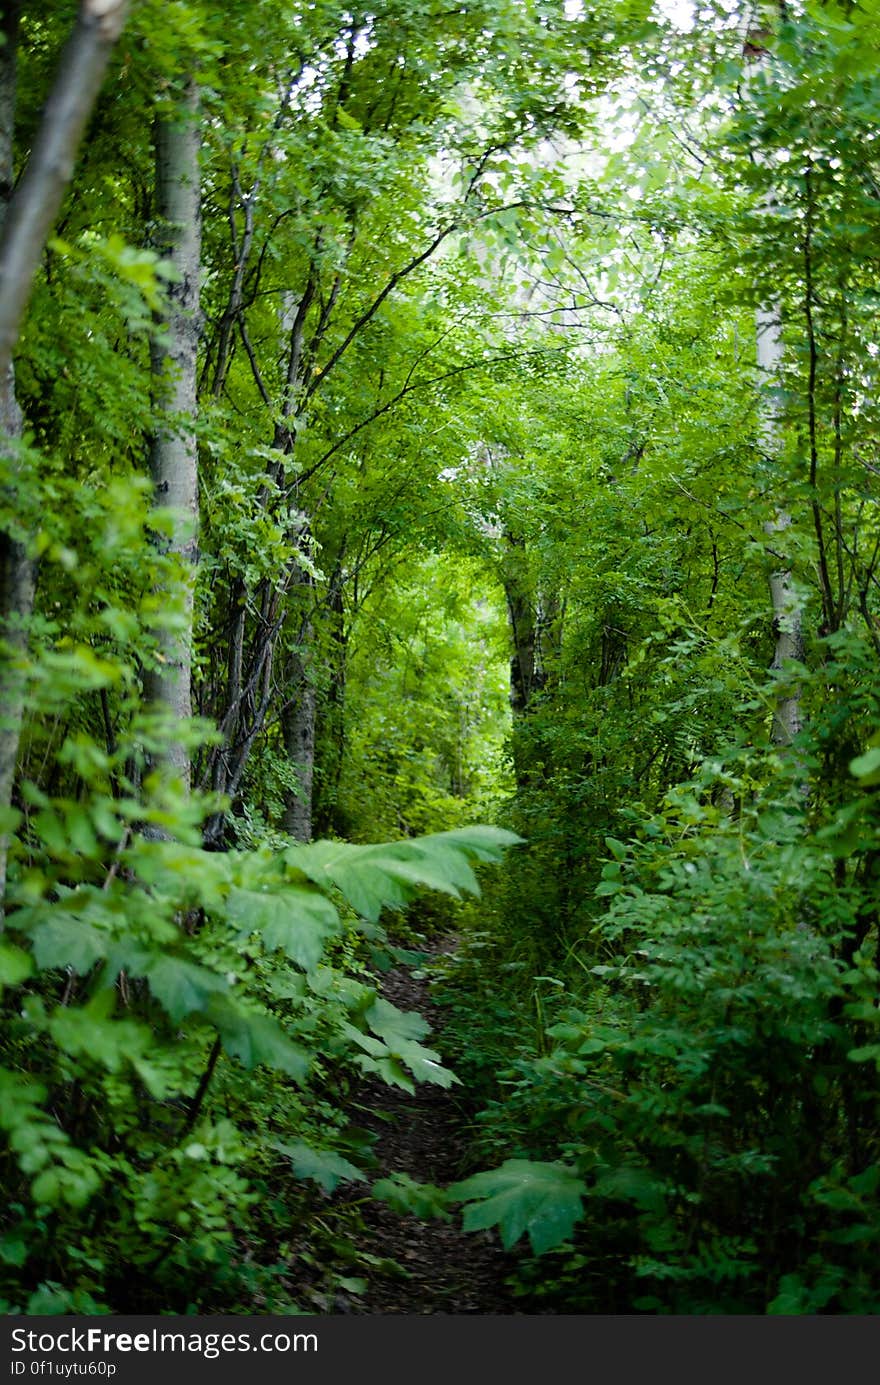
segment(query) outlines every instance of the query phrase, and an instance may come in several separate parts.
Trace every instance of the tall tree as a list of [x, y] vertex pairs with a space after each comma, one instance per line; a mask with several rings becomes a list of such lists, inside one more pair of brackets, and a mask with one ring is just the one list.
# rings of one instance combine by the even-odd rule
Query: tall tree
[[[778, 401], [783, 383], [783, 318], [781, 301], [777, 298], [756, 308], [756, 351], [762, 397], [759, 426], [761, 444], [771, 465], [779, 466], [783, 437]], [[772, 668], [782, 678], [791, 661], [802, 662], [804, 655], [801, 606], [794, 585], [790, 568], [781, 565], [771, 573], [770, 584], [775, 644]], [[790, 745], [801, 729], [801, 690], [796, 684], [777, 694], [773, 716], [773, 740], [780, 746]], [[749, 32], [743, 49], [753, 71], [767, 68], [766, 31], [757, 29]], [[770, 549], [791, 530], [792, 518], [785, 507], [779, 507], [772, 519], [765, 520], [764, 527]], [[765, 197], [766, 205], [773, 207], [774, 195], [771, 190]], [[761, 150], [755, 150], [756, 162], [761, 162]]]
[[197, 409], [198, 351], [200, 336], [201, 215], [199, 97], [195, 79], [187, 80], [185, 94], [175, 110], [156, 119], [155, 130], [156, 204], [161, 227], [162, 253], [175, 272], [167, 293], [167, 313], [153, 336], [151, 361], [159, 420], [152, 446], [150, 462], [157, 506], [168, 513], [167, 548], [179, 560], [181, 579], [175, 598], [181, 620], [173, 625], [161, 625], [155, 662], [145, 678], [145, 697], [164, 716], [166, 743], [156, 760], [163, 768], [189, 788], [191, 755], [180, 731], [192, 712], [193, 603], [198, 535], [198, 451], [194, 425]]
[[[4, 5], [4, 15], [0, 144], [0, 217], [0, 426], [12, 492], [16, 484], [16, 452], [22, 429], [22, 416], [16, 396], [13, 357], [40, 258], [72, 175], [77, 151], [102, 84], [109, 59], [125, 20], [128, 0], [81, 0], [79, 13], [61, 57], [24, 172], [12, 193], [14, 158], [13, 144], [16, 62], [19, 4]], [[0, 534], [0, 630], [6, 651], [0, 681], [3, 720], [0, 726], [0, 814], [10, 806], [24, 709], [24, 672], [36, 582], [35, 560], [27, 525], [9, 523]], [[0, 901], [5, 888], [8, 841], [4, 823], [0, 828]]]
[[[778, 302], [756, 310], [756, 331], [757, 359], [761, 377], [763, 400], [759, 425], [761, 444], [769, 460], [778, 462], [782, 435], [776, 402], [781, 383], [783, 355], [781, 309]], [[771, 573], [770, 586], [775, 641], [772, 668], [781, 678], [792, 661], [803, 662], [804, 654], [801, 605], [794, 587], [792, 573], [788, 566], [780, 566]], [[800, 686], [790, 684], [776, 696], [773, 714], [773, 739], [778, 746], [790, 745], [800, 731], [802, 724]], [[792, 520], [786, 509], [778, 508], [773, 518], [765, 521], [764, 528], [770, 550], [791, 530]]]

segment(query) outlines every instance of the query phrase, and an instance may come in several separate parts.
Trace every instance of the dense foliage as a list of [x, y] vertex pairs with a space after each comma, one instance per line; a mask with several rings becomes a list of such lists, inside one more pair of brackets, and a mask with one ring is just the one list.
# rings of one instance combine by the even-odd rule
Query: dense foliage
[[[877, 268], [880, 225], [880, 14], [875, 0], [769, 7], [762, 26], [732, 2], [683, 13], [629, 1], [483, 0], [451, 10], [427, 0], [387, 0], [369, 9], [134, 0], [120, 36], [100, 39], [106, 68], [64, 199], [17, 317], [0, 282], [2, 695], [0, 815], [5, 873], [0, 969], [0, 1157], [9, 1200], [0, 1231], [0, 1293], [6, 1312], [327, 1312], [378, 1266], [357, 1231], [359, 1198], [495, 1229], [515, 1257], [514, 1288], [525, 1312], [873, 1313], [879, 1310], [880, 766]], [[65, 44], [94, 40], [89, 2], [45, 5], [7, 6], [0, 63], [0, 278], [8, 278], [21, 211], [41, 196], [44, 140], [57, 132]], [[357, 1112], [364, 1074], [410, 1093], [420, 1081], [457, 1087], [472, 1130], [469, 1165], [447, 1190], [383, 1176]], [[457, 949], [435, 968], [447, 1025], [441, 1038], [380, 995], [380, 974], [428, 934], [455, 930]]]

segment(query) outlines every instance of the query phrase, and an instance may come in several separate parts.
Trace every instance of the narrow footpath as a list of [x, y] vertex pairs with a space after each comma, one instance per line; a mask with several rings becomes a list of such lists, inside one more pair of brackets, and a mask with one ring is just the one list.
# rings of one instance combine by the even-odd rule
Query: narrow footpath
[[[403, 1216], [378, 1202], [368, 1201], [362, 1208], [371, 1253], [393, 1260], [406, 1272], [405, 1277], [371, 1272], [369, 1290], [350, 1306], [349, 1312], [360, 1314], [513, 1314], [524, 1310], [503, 1282], [512, 1267], [512, 1258], [502, 1251], [497, 1235], [491, 1232], [463, 1233], [458, 1208], [448, 1222]], [[360, 1091], [357, 1122], [378, 1133], [375, 1149], [383, 1175], [403, 1171], [416, 1181], [444, 1187], [473, 1171], [467, 1167], [466, 1111], [457, 1085], [449, 1089], [419, 1083], [414, 1097], [371, 1079]], [[401, 1010], [417, 1010], [432, 1026], [425, 1044], [442, 1048], [442, 1010], [431, 1000], [428, 980], [421, 974], [401, 965], [382, 977], [381, 994]], [[455, 940], [445, 939], [429, 948], [436, 956], [451, 950]]]

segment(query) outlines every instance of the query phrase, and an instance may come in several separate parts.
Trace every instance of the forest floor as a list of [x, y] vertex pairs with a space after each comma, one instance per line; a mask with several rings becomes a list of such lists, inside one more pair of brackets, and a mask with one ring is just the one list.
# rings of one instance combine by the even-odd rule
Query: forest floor
[[[463, 1233], [458, 1212], [448, 1221], [424, 1221], [410, 1215], [402, 1216], [379, 1202], [367, 1200], [361, 1210], [368, 1243], [363, 1248], [400, 1266], [403, 1274], [370, 1273], [368, 1290], [351, 1303], [347, 1311], [358, 1314], [511, 1314], [524, 1311], [504, 1282], [514, 1262], [501, 1248], [496, 1233]], [[457, 1085], [448, 1089], [420, 1083], [413, 1097], [372, 1078], [361, 1090], [357, 1122], [378, 1134], [374, 1152], [381, 1163], [381, 1176], [403, 1171], [418, 1182], [445, 1186], [473, 1171], [467, 1165], [467, 1127], [470, 1116]], [[442, 1012], [432, 999], [425, 971], [400, 965], [381, 977], [381, 993], [400, 1010], [419, 1012], [431, 1025], [432, 1033], [424, 1042], [442, 1048]], [[425, 950], [436, 956], [454, 951], [456, 939], [448, 937], [426, 945]]]

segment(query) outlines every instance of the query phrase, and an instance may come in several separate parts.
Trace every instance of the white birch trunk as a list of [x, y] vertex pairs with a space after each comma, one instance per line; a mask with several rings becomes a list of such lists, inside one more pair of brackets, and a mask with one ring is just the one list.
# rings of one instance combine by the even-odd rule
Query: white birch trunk
[[[769, 581], [775, 637], [774, 657], [770, 668], [779, 672], [789, 660], [802, 661], [804, 654], [801, 605], [793, 584], [790, 569], [783, 567], [772, 572]], [[783, 322], [781, 304], [776, 301], [756, 309], [756, 357], [762, 385], [767, 389], [779, 388], [782, 383], [783, 348], [782, 343]], [[774, 709], [772, 735], [774, 743], [781, 747], [790, 745], [801, 729], [801, 689], [796, 685], [785, 695], [778, 695]], [[765, 401], [759, 421], [759, 434], [765, 454], [772, 459], [779, 458], [782, 448], [782, 434], [777, 405], [769, 396]], [[756, 70], [767, 62], [766, 33], [760, 26], [759, 15], [751, 11], [744, 21], [743, 38], [747, 66]], [[771, 542], [790, 528], [792, 520], [786, 509], [779, 507], [774, 516], [763, 524], [765, 534]], [[768, 206], [773, 204], [773, 194], [768, 192], [765, 201]], [[761, 150], [755, 150], [756, 162], [762, 163]], [[768, 13], [768, 27], [776, 19]]]
[[[802, 662], [804, 655], [800, 601], [794, 588], [790, 570], [781, 567], [771, 574], [769, 582], [776, 641], [771, 669], [780, 670], [791, 660]], [[768, 308], [758, 308], [756, 312], [756, 338], [758, 367], [764, 383], [769, 386], [780, 385], [782, 364], [781, 309], [775, 303]], [[802, 727], [800, 687], [796, 685], [785, 694], [778, 697], [774, 708], [772, 733], [774, 743], [781, 747], [790, 745]], [[780, 455], [781, 431], [775, 404], [766, 402], [760, 419], [760, 436], [767, 455], [771, 457]], [[778, 509], [773, 519], [765, 522], [764, 531], [771, 541], [790, 527], [792, 518], [784, 509]]]
[[158, 214], [164, 224], [164, 252], [177, 271], [177, 280], [169, 286], [169, 314], [152, 341], [151, 361], [157, 402], [165, 417], [157, 429], [150, 454], [156, 506], [168, 509], [172, 517], [168, 550], [179, 558], [183, 575], [173, 603], [184, 611], [184, 629], [159, 632], [159, 666], [145, 676], [146, 701], [166, 714], [169, 722], [169, 741], [154, 761], [163, 772], [190, 788], [190, 761], [185, 742], [173, 731], [191, 716], [193, 596], [198, 539], [198, 464], [196, 439], [192, 425], [197, 409], [197, 354], [200, 334], [199, 285], [201, 258], [198, 96], [196, 85], [190, 82], [185, 99], [175, 117], [157, 121], [155, 140]]

